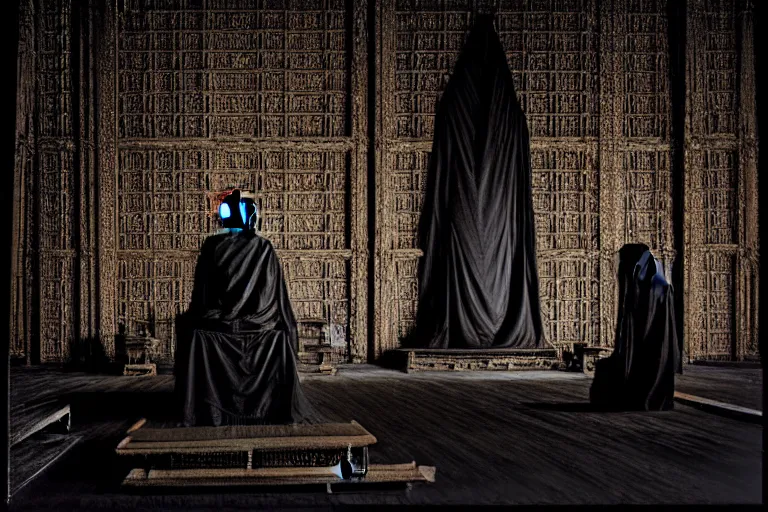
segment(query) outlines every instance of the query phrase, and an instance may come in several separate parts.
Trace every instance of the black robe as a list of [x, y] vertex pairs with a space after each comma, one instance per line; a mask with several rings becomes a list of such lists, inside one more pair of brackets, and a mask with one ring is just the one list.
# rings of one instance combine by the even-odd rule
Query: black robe
[[592, 403], [601, 408], [633, 410], [664, 410], [673, 409], [675, 371], [682, 371], [681, 355], [682, 351], [676, 331], [673, 290], [665, 278], [662, 265], [653, 256], [646, 245], [639, 244], [627, 244], [619, 253], [619, 307], [614, 350], [610, 357], [597, 361], [590, 397]]
[[296, 324], [278, 258], [270, 242], [254, 233], [244, 231], [213, 235], [204, 242], [197, 264], [190, 310], [177, 319], [176, 396], [186, 426], [213, 425], [275, 424], [301, 422], [311, 419], [314, 412], [301, 390], [295, 362], [298, 342]]
[[423, 256], [419, 265], [419, 300], [415, 327], [404, 344], [436, 348], [486, 348], [490, 347], [541, 348], [547, 346], [542, 336], [532, 200], [529, 138], [526, 120], [516, 96], [506, 57], [490, 17], [481, 16], [471, 31], [440, 101], [435, 120], [435, 134], [428, 169], [426, 193], [420, 219], [419, 236]]

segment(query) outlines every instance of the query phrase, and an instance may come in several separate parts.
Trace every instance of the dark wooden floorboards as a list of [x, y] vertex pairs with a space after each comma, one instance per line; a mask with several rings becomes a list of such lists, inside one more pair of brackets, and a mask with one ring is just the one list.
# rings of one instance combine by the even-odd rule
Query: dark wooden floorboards
[[[11, 390], [12, 400], [64, 398], [72, 405], [72, 432], [84, 438], [67, 459], [26, 487], [11, 504], [12, 509], [69, 508], [101, 508], [128, 509], [152, 507], [180, 510], [200, 508], [321, 507], [338, 504], [478, 504], [761, 503], [762, 426], [712, 414], [679, 404], [673, 411], [658, 413], [597, 413], [586, 410], [590, 380], [583, 375], [559, 372], [404, 373], [370, 367], [342, 369], [337, 376], [307, 376], [302, 378], [307, 395], [330, 422], [358, 421], [379, 440], [371, 449], [371, 462], [380, 464], [410, 462], [437, 467], [437, 481], [432, 485], [418, 484], [409, 492], [328, 495], [324, 493], [268, 494], [240, 490], [217, 495], [212, 491], [170, 494], [141, 494], [125, 492], [118, 485], [130, 468], [123, 467], [113, 450], [128, 428], [142, 416], [155, 421], [169, 420], [173, 377], [112, 377], [32, 369], [13, 370]], [[695, 368], [678, 379], [678, 391], [762, 410], [762, 370]]]

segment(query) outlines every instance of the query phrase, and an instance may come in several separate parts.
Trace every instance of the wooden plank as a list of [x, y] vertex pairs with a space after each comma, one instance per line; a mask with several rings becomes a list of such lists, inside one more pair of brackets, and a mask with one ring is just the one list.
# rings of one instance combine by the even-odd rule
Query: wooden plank
[[10, 454], [13, 469], [10, 480], [10, 496], [13, 496], [51, 467], [82, 440], [82, 436], [68, 436], [57, 444], [49, 443], [32, 443], [16, 446]]
[[201, 486], [250, 486], [273, 485], [321, 485], [341, 483], [358, 484], [408, 482], [422, 481], [427, 482], [435, 482], [435, 467], [418, 466], [413, 462], [409, 464], [371, 465], [365, 477], [346, 480], [342, 479], [337, 468], [270, 468], [248, 469], [200, 469], [178, 470], [153, 470], [133, 469], [122, 483], [126, 486], [168, 486], [172, 487]]
[[337, 437], [317, 437], [313, 436], [301, 437], [263, 438], [232, 440], [183, 441], [177, 442], [134, 442], [128, 438], [128, 442], [119, 446], [115, 452], [119, 455], [142, 455], [168, 453], [197, 453], [220, 452], [233, 452], [253, 450], [305, 450], [326, 449], [368, 446], [376, 442], [375, 437], [369, 435], [365, 436]]
[[326, 449], [369, 446], [376, 443], [376, 438], [355, 421], [348, 423], [332, 423], [312, 425], [278, 425], [223, 427], [153, 428], [132, 427], [129, 435], [120, 442], [116, 450], [118, 455], [140, 455], [171, 453], [237, 452], [255, 450], [303, 450]]
[[353, 421], [348, 423], [292, 424], [286, 425], [221, 426], [217, 427], [200, 426], [194, 427], [170, 428], [144, 428], [138, 429], [131, 435], [135, 441], [147, 442], [188, 441], [200, 441], [230, 439], [247, 440], [265, 438], [300, 437], [343, 437], [366, 436], [371, 434], [357, 422]]
[[[51, 403], [50, 402], [27, 408], [16, 409], [12, 415], [15, 420], [15, 431], [12, 435], [10, 445], [13, 446], [34, 434], [44, 429], [54, 423], [70, 415], [70, 407], [68, 404], [63, 406], [57, 405], [53, 406], [53, 410], [51, 413]], [[28, 419], [28, 423], [22, 423], [23, 419]], [[69, 421], [68, 423], [67, 430], [69, 429]]]
[[761, 422], [763, 415], [761, 411], [717, 401], [701, 397], [680, 392], [675, 392], [674, 397], [679, 402], [706, 410], [742, 419]]
[[139, 429], [146, 424], [147, 419], [143, 418], [142, 418], [131, 427], [127, 432], [129, 434]]

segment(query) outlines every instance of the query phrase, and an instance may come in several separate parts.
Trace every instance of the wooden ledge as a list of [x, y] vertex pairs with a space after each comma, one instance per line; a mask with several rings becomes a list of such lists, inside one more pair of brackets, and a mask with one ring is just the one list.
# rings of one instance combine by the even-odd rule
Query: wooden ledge
[[408, 464], [370, 465], [366, 476], [343, 480], [337, 467], [290, 467], [247, 469], [199, 469], [157, 470], [133, 469], [123, 482], [123, 486], [138, 487], [180, 487], [203, 486], [273, 486], [296, 485], [323, 485], [340, 484], [347, 485], [422, 482], [434, 483], [437, 468], [430, 466], [417, 466], [414, 461]]
[[763, 415], [762, 411], [747, 408], [692, 395], [675, 391], [674, 396], [675, 400], [690, 406], [739, 419], [756, 422], [762, 422]]
[[365, 447], [377, 443], [376, 438], [355, 421], [347, 424], [283, 425], [224, 427], [156, 428], [132, 428], [129, 435], [120, 442], [116, 449], [117, 455], [157, 455], [171, 453], [183, 454], [241, 452], [245, 451], [308, 450], [340, 449]]

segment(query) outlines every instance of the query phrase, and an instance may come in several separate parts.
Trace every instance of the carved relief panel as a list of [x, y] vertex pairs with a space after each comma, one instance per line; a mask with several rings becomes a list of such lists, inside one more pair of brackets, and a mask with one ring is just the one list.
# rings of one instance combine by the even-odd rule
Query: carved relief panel
[[698, 359], [758, 359], [757, 289], [759, 284], [757, 222], [758, 216], [757, 191], [757, 151], [752, 2], [733, 0], [690, 0], [688, 7], [687, 76], [686, 163], [685, 167], [686, 233], [686, 346]]
[[[173, 357], [173, 317], [188, 305], [197, 250], [215, 227], [212, 198], [226, 188], [241, 187], [254, 192], [262, 212], [261, 229], [278, 250], [298, 318], [325, 318], [338, 357], [361, 363], [395, 347], [412, 326], [417, 301], [418, 225], [437, 103], [461, 49], [474, 12], [497, 6], [496, 22], [531, 133], [532, 182], [542, 310], [546, 338], [556, 346], [578, 341], [609, 346], [613, 343], [616, 285], [614, 255], [624, 242], [646, 242], [669, 270], [679, 250], [684, 251], [685, 341], [691, 358], [740, 359], [757, 357], [758, 304], [757, 161], [752, 3], [746, 0], [691, 0], [687, 1], [685, 157], [682, 192], [674, 192], [670, 80], [669, 2], [661, 0], [380, 0], [365, 2], [343, 0], [47, 0], [22, 4], [21, 63], [18, 107], [17, 156], [15, 182], [22, 192], [15, 206], [11, 354], [28, 359], [35, 350], [40, 361], [67, 361], [82, 340], [98, 341], [106, 356], [113, 357], [117, 332], [134, 333], [149, 321], [163, 342], [161, 360]], [[369, 279], [368, 232], [375, 236], [373, 274]], [[376, 96], [368, 98], [368, 66], [375, 66]], [[374, 219], [368, 219], [369, 171], [373, 177]], [[367, 326], [369, 285], [373, 294], [371, 347]], [[376, 54], [368, 55], [368, 37], [375, 37]], [[683, 236], [675, 240], [674, 223], [683, 223]], [[680, 215], [672, 207], [677, 200], [685, 201]]]
[[173, 355], [173, 318], [189, 304], [197, 254], [203, 239], [217, 230], [211, 200], [219, 192], [236, 186], [254, 193], [261, 212], [261, 231], [279, 252], [296, 318], [325, 318], [329, 324], [333, 345], [344, 360], [365, 351], [365, 311], [353, 311], [350, 296], [360, 279], [357, 260], [367, 232], [349, 212], [364, 205], [365, 197], [356, 193], [360, 174], [365, 175], [365, 143], [351, 117], [366, 115], [354, 97], [367, 95], [359, 76], [365, 76], [365, 38], [363, 33], [365, 10], [339, 0], [291, 1], [186, 0], [173, 2], [127, 0], [116, 14], [116, 159], [115, 324], [130, 334], [150, 318], [163, 344], [161, 359], [170, 360]]

